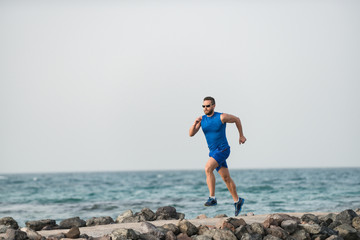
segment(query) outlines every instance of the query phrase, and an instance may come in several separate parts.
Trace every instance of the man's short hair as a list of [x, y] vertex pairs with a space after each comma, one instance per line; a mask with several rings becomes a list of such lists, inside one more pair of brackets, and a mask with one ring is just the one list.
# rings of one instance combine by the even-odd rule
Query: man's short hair
[[213, 97], [209, 96], [208, 96], [204, 98], [204, 101], [209, 100], [211, 101], [212, 105], [215, 105], [215, 99]]

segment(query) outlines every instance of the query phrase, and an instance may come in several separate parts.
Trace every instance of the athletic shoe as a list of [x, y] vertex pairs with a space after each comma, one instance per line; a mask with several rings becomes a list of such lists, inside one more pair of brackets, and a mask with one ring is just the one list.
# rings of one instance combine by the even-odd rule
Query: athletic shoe
[[234, 202], [235, 210], [235, 216], [238, 216], [241, 211], [243, 205], [245, 201], [245, 199], [239, 197], [239, 201], [235, 203]]
[[215, 199], [210, 197], [209, 198], [205, 204], [203, 205], [206, 206], [213, 206], [217, 205], [217, 201], [215, 197]]

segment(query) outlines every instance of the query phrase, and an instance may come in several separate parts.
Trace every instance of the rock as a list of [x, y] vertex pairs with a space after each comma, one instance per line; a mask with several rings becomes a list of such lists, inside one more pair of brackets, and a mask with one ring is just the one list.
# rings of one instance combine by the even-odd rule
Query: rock
[[222, 218], [229, 217], [225, 214], [219, 214], [215, 216], [213, 217], [215, 218]]
[[204, 235], [207, 236], [212, 237], [213, 240], [237, 240], [237, 238], [234, 234], [234, 233], [228, 230], [216, 229], [212, 229], [205, 232], [204, 231]]
[[61, 221], [59, 225], [61, 229], [71, 229], [73, 227], [84, 227], [86, 226], [86, 222], [78, 217], [72, 217], [74, 218], [69, 218], [62, 221]]
[[115, 229], [111, 234], [110, 236], [112, 240], [122, 240], [131, 239], [135, 240], [139, 239], [138, 235], [136, 234], [134, 230], [130, 229]]
[[159, 220], [166, 220], [177, 219], [177, 213], [175, 208], [170, 206], [166, 206], [164, 207], [160, 207], [156, 212], [156, 219]]
[[180, 231], [179, 227], [174, 224], [168, 223], [170, 224], [166, 224], [162, 226], [163, 228], [168, 230], [172, 232], [176, 235], [177, 235], [181, 232]]
[[265, 230], [267, 235], [272, 235], [282, 239], [286, 239], [289, 235], [285, 230], [280, 227], [273, 225], [271, 225], [270, 228], [266, 228]]
[[329, 237], [324, 240], [345, 240], [341, 237], [336, 235], [333, 235]]
[[303, 229], [307, 232], [311, 234], [319, 234], [321, 230], [321, 229], [320, 225], [316, 224], [300, 224], [299, 227]]
[[295, 231], [292, 235], [291, 233], [291, 237], [295, 239], [296, 240], [310, 240], [311, 238], [310, 239], [310, 234], [305, 231], [305, 230], [302, 229], [300, 230]]
[[187, 234], [188, 236], [192, 236], [198, 233], [198, 230], [195, 225], [194, 225], [190, 222], [186, 220], [181, 220], [179, 223], [179, 228], [180, 232]]
[[345, 240], [356, 240], [360, 239], [360, 237], [357, 232], [351, 225], [347, 224], [343, 224], [333, 229], [339, 232], [339, 236], [340, 236]]
[[192, 238], [188, 236], [188, 235], [184, 233], [180, 233], [177, 237], [177, 240], [192, 240]]
[[252, 234], [246, 233], [242, 236], [241, 240], [262, 240], [262, 236], [259, 234]]
[[177, 238], [175, 234], [171, 231], [168, 231], [165, 236], [165, 240], [177, 240]]
[[251, 227], [247, 225], [243, 225], [241, 226], [237, 228], [236, 228], [234, 233], [237, 238], [240, 239], [246, 234], [244, 233], [250, 233], [251, 231]]
[[117, 217], [116, 222], [119, 223], [123, 223], [124, 219], [128, 218], [133, 217], [133, 213], [132, 210], [128, 210], [122, 213], [122, 214]]
[[280, 226], [283, 221], [288, 220], [294, 220], [298, 222], [300, 222], [300, 220], [298, 218], [289, 216], [290, 215], [284, 214], [271, 214], [270, 216], [269, 214], [263, 223], [263, 225], [265, 228], [269, 228], [272, 225], [276, 226]]
[[25, 232], [30, 240], [41, 240], [45, 237], [43, 237], [35, 231], [29, 228], [22, 228], [21, 231]]
[[353, 218], [357, 217], [357, 215], [353, 210], [349, 209], [347, 210], [345, 210], [341, 212], [337, 215], [335, 220], [341, 222], [342, 224], [346, 224], [351, 225], [352, 223]]
[[320, 216], [319, 218], [320, 224], [321, 226], [325, 226], [327, 227], [332, 223], [334, 222], [336, 218], [336, 214], [332, 213], [328, 214], [324, 216]]
[[275, 236], [271, 235], [268, 235], [264, 237], [263, 240], [281, 240], [281, 239]]
[[59, 229], [61, 228], [57, 225], [48, 225], [44, 227], [40, 230], [50, 230]]
[[160, 230], [158, 229], [152, 224], [148, 222], [144, 222], [140, 224], [140, 233], [145, 234], [150, 234], [156, 237], [162, 239], [160, 238], [165, 238], [165, 234]]
[[194, 240], [212, 240], [212, 238], [208, 236], [204, 235], [194, 235], [196, 236], [192, 236], [191, 239]]
[[325, 226], [322, 226], [319, 234], [315, 234], [313, 237], [316, 235], [318, 238], [319, 236], [321, 240], [324, 239], [325, 239], [331, 236], [332, 235], [338, 235], [338, 232]]
[[252, 212], [250, 212], [245, 215], [247, 216], [254, 216], [256, 215]]
[[223, 229], [227, 229], [233, 231], [231, 232], [235, 232], [235, 229], [242, 225], [246, 225], [246, 223], [243, 219], [231, 218], [227, 218], [229, 219], [221, 220], [216, 223], [216, 228]]
[[240, 227], [241, 226], [245, 226], [246, 224], [245, 220], [241, 218], [240, 219], [234, 218], [228, 218], [226, 221], [230, 223], [236, 228]]
[[360, 231], [360, 217], [358, 216], [356, 217], [354, 217], [352, 221], [352, 225], [356, 230]]
[[11, 217], [2, 217], [4, 218], [0, 218], [0, 225], [6, 226], [6, 230], [3, 232], [0, 232], [1, 233], [7, 232], [6, 231], [8, 229], [19, 229], [18, 223]]
[[262, 224], [258, 223], [252, 223], [250, 226], [250, 227], [252, 231], [252, 233], [258, 234], [262, 236], [266, 235], [265, 234], [265, 230]]
[[107, 216], [105, 217], [95, 217], [91, 218], [86, 221], [86, 226], [92, 226], [101, 225], [105, 225], [114, 223], [114, 221], [111, 217]]
[[145, 221], [154, 221], [156, 219], [156, 215], [151, 209], [147, 208], [144, 208], [142, 209], [140, 214], [144, 216], [145, 217]]
[[319, 220], [317, 216], [313, 214], [304, 214], [301, 218], [301, 222], [304, 223], [315, 224], [313, 223], [318, 224], [319, 224], [320, 221]]
[[5, 239], [8, 240], [27, 240], [28, 238], [26, 233], [22, 231], [17, 229], [18, 230], [12, 229], [11, 228], [7, 230], [5, 235]]
[[80, 231], [78, 227], [73, 227], [66, 233], [65, 234], [66, 238], [75, 239], [75, 238], [79, 238], [80, 234]]
[[9, 226], [3, 225], [0, 225], [0, 234], [3, 233], [7, 233], [5, 232], [9, 229], [13, 229]]
[[197, 215], [196, 219], [205, 219], [208, 217], [204, 214], [202, 214], [198, 216]]
[[360, 216], [360, 208], [358, 208], [354, 211]]
[[65, 235], [64, 233], [61, 233], [57, 234], [51, 235], [47, 237], [47, 240], [59, 240], [67, 237]]
[[288, 233], [291, 234], [297, 229], [298, 223], [294, 220], [286, 220], [281, 223], [281, 227]]
[[200, 225], [198, 228], [198, 235], [203, 235], [204, 233], [205, 232], [210, 229], [209, 228], [208, 226]]
[[97, 238], [89, 238], [89, 240], [111, 240], [111, 237], [108, 235], [105, 236]]
[[185, 219], [185, 214], [183, 213], [177, 213], [177, 218], [175, 218], [181, 220]]
[[56, 221], [54, 220], [49, 219], [45, 219], [45, 220], [32, 221], [28, 221], [25, 223], [27, 227], [35, 231], [39, 231], [43, 229], [44, 227], [49, 226], [55, 227], [56, 225]]
[[342, 223], [338, 221], [335, 221], [331, 223], [328, 227], [332, 229], [334, 229], [342, 224]]
[[140, 234], [139, 238], [142, 240], [158, 240], [161, 239], [151, 234], [147, 233], [145, 234]]

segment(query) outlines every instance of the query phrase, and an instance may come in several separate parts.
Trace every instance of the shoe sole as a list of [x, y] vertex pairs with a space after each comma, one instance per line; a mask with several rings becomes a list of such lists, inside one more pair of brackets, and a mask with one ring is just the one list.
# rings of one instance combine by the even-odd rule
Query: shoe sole
[[209, 205], [204, 204], [204, 206], [209, 207], [218, 205], [217, 204], [216, 202], [215, 204]]

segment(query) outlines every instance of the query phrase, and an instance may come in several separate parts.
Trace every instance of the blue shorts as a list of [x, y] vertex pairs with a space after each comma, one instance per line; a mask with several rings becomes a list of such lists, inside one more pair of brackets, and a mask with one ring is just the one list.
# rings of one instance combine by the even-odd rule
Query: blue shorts
[[214, 158], [217, 162], [219, 166], [215, 169], [218, 171], [223, 167], [228, 168], [226, 161], [230, 154], [230, 148], [228, 148], [224, 150], [220, 149], [217, 149], [209, 153], [209, 157], [210, 157]]

